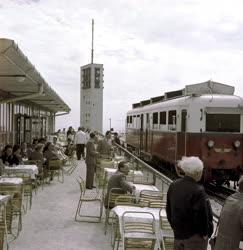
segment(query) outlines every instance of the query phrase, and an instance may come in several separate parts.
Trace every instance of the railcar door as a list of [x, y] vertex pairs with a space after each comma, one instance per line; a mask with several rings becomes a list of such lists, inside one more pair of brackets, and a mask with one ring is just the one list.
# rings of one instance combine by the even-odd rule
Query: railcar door
[[140, 150], [143, 150], [144, 149], [143, 136], [143, 130], [144, 128], [143, 129], [144, 125], [143, 127], [144, 122], [143, 118], [144, 119], [143, 113], [142, 115], [141, 113], [140, 120]]
[[187, 121], [186, 117], [187, 119], [187, 110], [183, 109], [182, 111], [181, 109], [181, 132], [179, 136], [181, 138], [178, 138], [179, 142], [177, 145], [179, 146], [177, 147], [179, 147], [177, 152], [179, 153], [178, 155], [179, 157], [184, 156], [188, 155], [187, 154], [187, 147], [186, 143], [187, 143], [186, 141], [187, 137], [187, 133], [186, 129], [187, 131], [186, 125]]
[[148, 139], [149, 135], [150, 121], [149, 113], [146, 113], [146, 123], [145, 138], [145, 151], [148, 152], [148, 147], [149, 137]]

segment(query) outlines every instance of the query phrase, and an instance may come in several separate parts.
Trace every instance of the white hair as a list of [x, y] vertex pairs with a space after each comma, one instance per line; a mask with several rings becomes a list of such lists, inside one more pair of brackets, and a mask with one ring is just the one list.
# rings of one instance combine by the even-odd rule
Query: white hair
[[194, 176], [195, 174], [202, 173], [203, 169], [203, 163], [199, 158], [194, 156], [188, 157], [183, 156], [181, 161], [179, 161], [178, 165], [185, 173], [185, 175]]

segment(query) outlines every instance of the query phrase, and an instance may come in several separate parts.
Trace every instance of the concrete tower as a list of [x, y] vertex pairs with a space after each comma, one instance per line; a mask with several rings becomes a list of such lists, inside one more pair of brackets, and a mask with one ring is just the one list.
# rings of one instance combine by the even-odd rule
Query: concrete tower
[[93, 63], [93, 38], [94, 22], [92, 19], [92, 41], [91, 60], [91, 64], [86, 65], [81, 67], [81, 84], [80, 103], [81, 107], [80, 108], [81, 113], [80, 116], [80, 125], [83, 127], [88, 128], [92, 131], [97, 130], [95, 131], [103, 132], [103, 69], [103, 64], [97, 64]]

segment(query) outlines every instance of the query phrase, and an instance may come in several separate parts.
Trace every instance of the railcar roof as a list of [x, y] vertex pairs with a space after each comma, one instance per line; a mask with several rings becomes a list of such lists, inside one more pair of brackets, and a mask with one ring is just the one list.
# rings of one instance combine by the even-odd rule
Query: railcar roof
[[184, 107], [192, 105], [197, 105], [203, 107], [232, 107], [243, 108], [243, 100], [241, 97], [234, 95], [226, 95], [212, 94], [212, 95], [190, 96], [185, 96], [173, 99], [163, 101], [158, 103], [146, 105], [146, 106], [135, 108], [133, 109], [128, 111], [127, 114], [138, 114], [164, 108], [177, 107]]

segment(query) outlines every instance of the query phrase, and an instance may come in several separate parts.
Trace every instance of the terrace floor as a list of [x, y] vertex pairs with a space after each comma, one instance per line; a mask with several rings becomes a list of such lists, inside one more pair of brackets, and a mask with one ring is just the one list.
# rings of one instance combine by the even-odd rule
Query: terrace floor
[[[104, 223], [95, 223], [75, 222], [74, 218], [79, 197], [80, 192], [76, 177], [80, 176], [85, 177], [85, 165], [84, 161], [79, 161], [76, 170], [69, 176], [65, 175], [65, 180], [64, 184], [58, 182], [56, 177], [50, 185], [46, 184], [44, 185], [44, 189], [39, 188], [37, 194], [33, 194], [33, 201], [32, 208], [23, 217], [23, 228], [18, 238], [10, 243], [10, 250], [44, 250], [74, 250], [78, 249], [85, 250], [102, 249], [107, 250], [112, 249], [110, 243], [110, 238], [108, 235], [104, 236]], [[98, 207], [98, 203], [97, 205], [90, 205], [90, 214], [95, 213]]]

